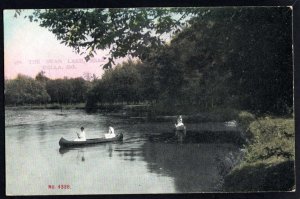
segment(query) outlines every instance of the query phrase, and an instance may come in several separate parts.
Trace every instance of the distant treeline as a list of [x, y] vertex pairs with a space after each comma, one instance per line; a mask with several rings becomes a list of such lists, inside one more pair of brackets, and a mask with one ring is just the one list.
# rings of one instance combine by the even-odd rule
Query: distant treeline
[[44, 72], [39, 72], [35, 78], [36, 79], [23, 75], [19, 74], [15, 79], [5, 81], [5, 105], [17, 105], [38, 104], [57, 103], [61, 104], [74, 103], [80, 103], [85, 102], [86, 98], [86, 94], [88, 90], [90, 82], [87, 81], [82, 78], [71, 78], [57, 79], [53, 80], [46, 77]]

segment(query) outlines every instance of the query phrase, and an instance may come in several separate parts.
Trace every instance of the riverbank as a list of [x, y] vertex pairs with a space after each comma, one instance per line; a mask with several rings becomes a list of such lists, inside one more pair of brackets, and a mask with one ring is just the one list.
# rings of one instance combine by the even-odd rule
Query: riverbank
[[182, 115], [183, 121], [188, 123], [199, 122], [224, 122], [234, 120], [238, 117], [239, 111], [231, 108], [218, 108], [210, 110], [205, 111], [199, 107], [183, 106], [175, 106], [171, 109], [170, 107], [162, 107], [158, 105], [142, 104], [133, 105], [123, 104], [99, 104], [93, 108], [85, 108], [89, 112], [99, 112], [111, 116], [130, 118], [139, 120], [143, 121], [160, 122], [166, 122], [175, 121], [178, 115]]
[[80, 109], [85, 110], [92, 113], [100, 113], [105, 115], [125, 118], [129, 118], [147, 122], [147, 121], [156, 122], [175, 122], [178, 115], [182, 115], [184, 122], [190, 123], [197, 122], [224, 122], [228, 121], [233, 120], [238, 116], [239, 111], [229, 108], [222, 108], [204, 111], [199, 108], [194, 108], [192, 109], [185, 106], [177, 106], [172, 109], [160, 107], [155, 106], [147, 104], [107, 104], [99, 104], [92, 108], [88, 108], [85, 103], [63, 104], [54, 103], [52, 104], [28, 105], [11, 106], [9, 105], [4, 106], [7, 109], [58, 109], [65, 110], [76, 109]]
[[242, 159], [239, 164], [235, 166], [225, 178], [224, 187], [224, 191], [232, 192], [255, 191], [292, 191], [295, 187], [295, 169], [294, 165], [295, 155], [295, 126], [293, 118], [281, 118], [268, 116], [266, 117], [255, 118], [252, 114], [244, 112], [243, 114], [240, 114], [239, 121], [248, 137], [248, 143], [243, 150], [244, 154]]
[[56, 103], [52, 103], [54, 104], [43, 104], [25, 105], [21, 105], [15, 106], [5, 105], [5, 109], [11, 109], [13, 110], [18, 109], [22, 109], [26, 110], [30, 109], [34, 110], [39, 109], [64, 109], [68, 110], [73, 109], [85, 109], [85, 103], [66, 104], [61, 104], [63, 105]]

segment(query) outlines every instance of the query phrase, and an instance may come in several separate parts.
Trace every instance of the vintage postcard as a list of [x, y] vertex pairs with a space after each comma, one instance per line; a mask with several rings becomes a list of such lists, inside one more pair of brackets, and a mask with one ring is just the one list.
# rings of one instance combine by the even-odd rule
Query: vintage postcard
[[189, 193], [295, 191], [295, 130], [293, 90], [293, 8], [288, 6], [265, 7], [160, 7], [142, 8], [8, 9], [3, 11], [4, 27], [4, 66], [6, 185], [6, 195], [12, 196], [25, 195], [133, 194]]

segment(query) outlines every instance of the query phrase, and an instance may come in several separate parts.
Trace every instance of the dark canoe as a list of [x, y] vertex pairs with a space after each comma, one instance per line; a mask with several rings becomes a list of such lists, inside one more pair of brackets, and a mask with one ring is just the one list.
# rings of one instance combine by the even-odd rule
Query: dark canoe
[[116, 141], [121, 141], [123, 139], [123, 135], [124, 134], [120, 133], [115, 136], [117, 137], [111, 138], [100, 138], [88, 139], [85, 141], [71, 141], [67, 140], [62, 137], [59, 141], [60, 148], [61, 147], [71, 147], [84, 146], [96, 144], [111, 142]]

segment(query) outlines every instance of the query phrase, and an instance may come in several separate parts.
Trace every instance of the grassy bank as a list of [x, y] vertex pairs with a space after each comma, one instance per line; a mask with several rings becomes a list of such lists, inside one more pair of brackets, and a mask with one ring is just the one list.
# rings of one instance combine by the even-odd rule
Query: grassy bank
[[266, 117], [255, 118], [252, 114], [245, 112], [241, 112], [239, 116], [239, 121], [246, 133], [249, 141], [245, 149], [244, 159], [226, 176], [224, 187], [225, 191], [288, 191], [293, 189], [295, 184], [294, 173], [295, 145], [295, 139], [294, 118], [281, 118], [268, 116]]

